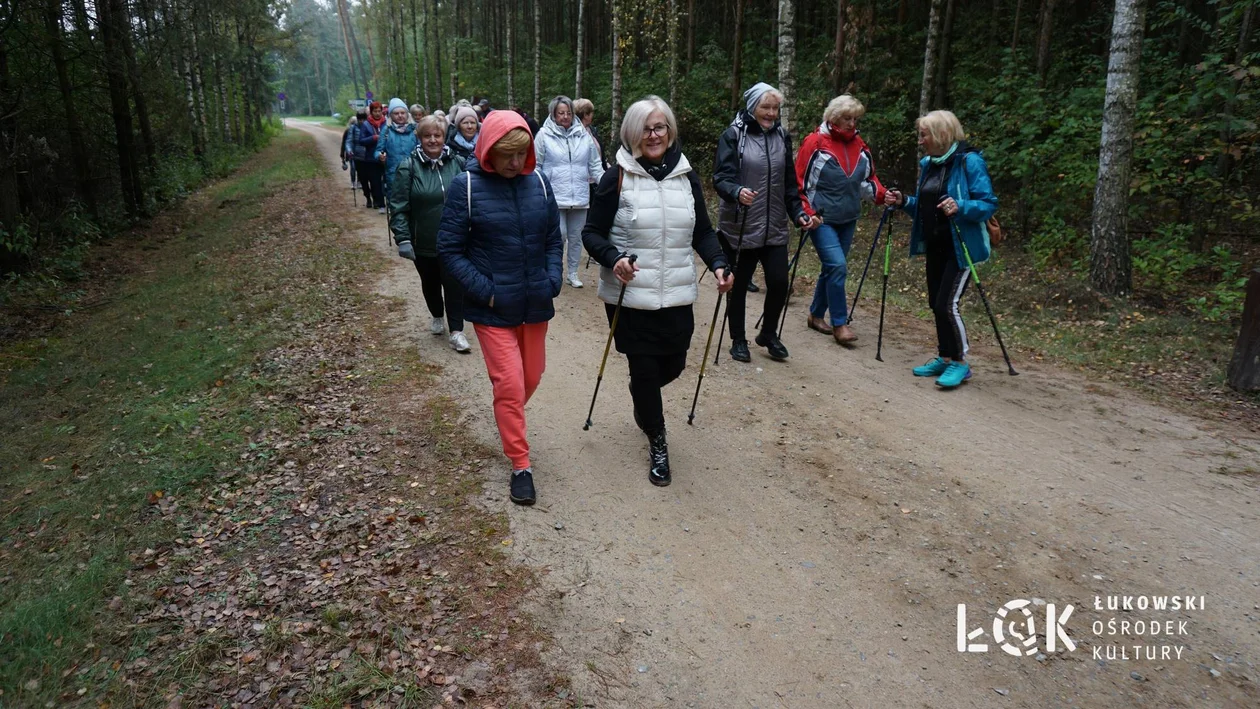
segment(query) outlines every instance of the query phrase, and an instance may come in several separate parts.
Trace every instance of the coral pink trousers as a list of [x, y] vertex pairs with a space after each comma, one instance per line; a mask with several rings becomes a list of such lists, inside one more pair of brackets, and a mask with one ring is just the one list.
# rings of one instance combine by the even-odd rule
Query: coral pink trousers
[[510, 460], [514, 470], [530, 468], [529, 447], [526, 437], [525, 406], [537, 388], [545, 368], [545, 340], [548, 324], [544, 322], [505, 328], [473, 324], [493, 388], [493, 409], [504, 453]]

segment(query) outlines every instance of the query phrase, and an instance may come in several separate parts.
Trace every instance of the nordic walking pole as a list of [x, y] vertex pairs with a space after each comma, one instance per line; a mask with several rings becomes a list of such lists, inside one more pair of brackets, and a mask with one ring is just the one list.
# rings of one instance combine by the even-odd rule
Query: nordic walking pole
[[[593, 411], [604, 372], [607, 358], [618, 322], [627, 283], [622, 283], [613, 316], [608, 337], [600, 366], [596, 384], [587, 417], [583, 427], [584, 431], [589, 430], [592, 424]], [[629, 255], [629, 262], [632, 266], [637, 259], [637, 255]]]
[[[719, 292], [712, 317], [699, 375], [691, 409], [688, 418], [688, 425], [693, 425], [694, 417], [702, 382], [704, 378], [713, 332], [718, 319], [719, 312], [724, 294]], [[729, 269], [723, 269], [728, 271], [730, 273]]]
[[876, 360], [882, 362], [882, 337], [884, 326], [884, 321], [887, 289], [890, 270], [890, 262], [892, 245], [891, 230], [890, 225], [885, 236], [886, 242], [884, 261], [882, 294], [881, 295], [881, 304], [877, 346]]
[[[736, 248], [734, 269], [733, 273], [738, 273], [738, 264], [740, 259], [746, 221], [747, 215], [747, 207], [743, 205], [739, 205], [742, 212], [740, 227], [740, 231], [737, 242]], [[729, 297], [727, 300], [727, 308], [723, 310], [721, 328], [717, 350], [714, 363], [717, 366], [720, 356], [722, 344], [725, 332], [725, 324], [727, 319], [729, 308]]]
[[795, 282], [799, 260], [803, 246], [806, 240], [808, 233], [805, 229], [800, 229], [801, 234], [797, 249], [793, 257], [792, 262], [789, 280], [789, 287], [776, 336], [781, 338], [786, 322], [791, 295], [794, 289]]
[[973, 263], [966, 245], [955, 221], [951, 217], [950, 222], [960, 244], [973, 280], [986, 310], [1008, 368], [1008, 374], [1016, 377], [1019, 373], [1014, 369], [1000, 334], [996, 320]]
[[884, 210], [872, 242], [871, 248], [860, 279], [858, 288], [855, 294], [852, 304], [848, 310], [848, 316], [845, 323], [847, 325], [852, 324], [852, 316], [858, 302], [863, 285], [871, 262], [882, 232], [891, 213], [894, 208], [888, 205]]

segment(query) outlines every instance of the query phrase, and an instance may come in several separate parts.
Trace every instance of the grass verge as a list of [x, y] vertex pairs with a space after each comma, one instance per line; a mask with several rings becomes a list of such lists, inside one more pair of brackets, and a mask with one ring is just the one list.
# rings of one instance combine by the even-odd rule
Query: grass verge
[[335, 705], [425, 706], [453, 697], [529, 696], [525, 704], [542, 707], [564, 683], [536, 670], [539, 636], [515, 608], [531, 579], [509, 568], [499, 548], [507, 520], [469, 506], [479, 489], [478, 448], [450, 432], [457, 415], [448, 401], [427, 397], [432, 370], [387, 341], [391, 311], [366, 291], [380, 262], [366, 249], [344, 238], [320, 198], [324, 185], [320, 159], [308, 137], [290, 131], [233, 177], [210, 187], [142, 233], [110, 241], [108, 258], [98, 256], [93, 309], [68, 312], [36, 336], [0, 348], [0, 521], [0, 706], [113, 705], [260, 703]]

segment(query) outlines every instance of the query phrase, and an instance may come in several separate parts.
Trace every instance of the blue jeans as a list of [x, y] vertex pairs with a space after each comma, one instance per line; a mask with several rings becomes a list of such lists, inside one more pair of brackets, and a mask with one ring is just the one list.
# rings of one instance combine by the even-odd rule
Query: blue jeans
[[852, 245], [856, 221], [838, 225], [822, 224], [810, 234], [822, 265], [822, 269], [810, 308], [810, 314], [816, 318], [823, 319], [830, 308], [832, 326], [837, 327], [847, 324], [848, 310], [846, 289], [847, 267], [847, 258]]

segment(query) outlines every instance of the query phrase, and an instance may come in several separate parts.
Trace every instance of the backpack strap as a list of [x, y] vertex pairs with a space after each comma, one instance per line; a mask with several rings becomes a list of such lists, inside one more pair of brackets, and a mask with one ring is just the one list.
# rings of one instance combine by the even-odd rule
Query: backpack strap
[[620, 195], [624, 178], [624, 169], [619, 165], [617, 166], [618, 172], [617, 187], [617, 191], [618, 195]]
[[540, 170], [536, 170], [534, 171], [538, 178], [543, 191], [544, 200], [547, 198], [548, 194], [547, 186], [543, 177]]

